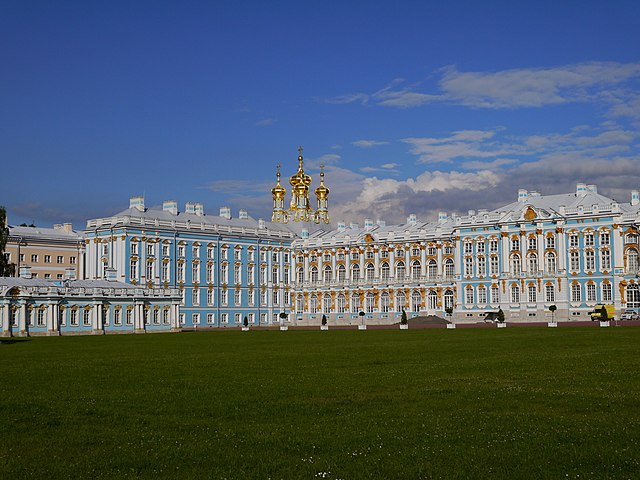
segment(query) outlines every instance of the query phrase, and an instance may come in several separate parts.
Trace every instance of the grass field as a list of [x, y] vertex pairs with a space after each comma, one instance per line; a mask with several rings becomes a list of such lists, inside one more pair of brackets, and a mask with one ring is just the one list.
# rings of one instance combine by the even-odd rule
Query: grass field
[[526, 328], [469, 330], [272, 331], [228, 332], [16, 339], [0, 345], [0, 479], [31, 478], [431, 478], [640, 478], [640, 328], [615, 328]]

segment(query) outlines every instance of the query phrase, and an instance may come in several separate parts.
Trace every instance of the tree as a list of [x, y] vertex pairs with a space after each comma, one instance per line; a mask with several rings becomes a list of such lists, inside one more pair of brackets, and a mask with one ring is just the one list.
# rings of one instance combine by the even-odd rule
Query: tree
[[322, 319], [322, 325], [326, 325], [327, 323], [327, 318], [325, 314], [323, 314]]
[[4, 277], [11, 276], [15, 275], [15, 264], [9, 263], [5, 255], [5, 249], [9, 234], [9, 229], [6, 223], [6, 211], [4, 207], [0, 207], [0, 277]]
[[403, 307], [402, 311], [401, 322], [399, 322], [403, 325], [406, 325], [408, 321], [407, 319], [407, 315], [405, 310]]
[[500, 307], [497, 314], [497, 322], [502, 323], [504, 323], [505, 320], [505, 316], [503, 311]]
[[248, 321], [248, 317], [246, 316], [245, 315], [243, 323], [245, 328], [248, 327], [249, 322]]

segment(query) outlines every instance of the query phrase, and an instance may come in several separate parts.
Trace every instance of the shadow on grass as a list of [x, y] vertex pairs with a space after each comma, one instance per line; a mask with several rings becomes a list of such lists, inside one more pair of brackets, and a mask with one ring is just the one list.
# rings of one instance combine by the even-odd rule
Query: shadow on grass
[[13, 339], [15, 338], [10, 338], [6, 339], [0, 339], [0, 344], [5, 345], [9, 345], [19, 343], [23, 343], [31, 341], [31, 339], [27, 338]]

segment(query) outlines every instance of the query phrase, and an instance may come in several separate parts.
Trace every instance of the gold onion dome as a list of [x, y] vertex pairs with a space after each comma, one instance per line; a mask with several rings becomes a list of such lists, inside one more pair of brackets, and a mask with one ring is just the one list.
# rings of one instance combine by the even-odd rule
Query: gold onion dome
[[324, 185], [324, 164], [319, 167], [321, 168], [320, 175], [320, 185], [315, 189], [315, 193], [319, 200], [320, 199], [325, 199], [329, 196], [330, 189]]
[[280, 181], [280, 164], [278, 164], [277, 167], [277, 182], [276, 186], [272, 189], [272, 194], [274, 198], [279, 199], [284, 199], [286, 194], [286, 192], [285, 188], [281, 186]]
[[298, 171], [290, 178], [290, 182], [291, 186], [295, 188], [306, 189], [310, 186], [312, 181], [311, 177], [304, 172], [303, 167], [303, 162], [302, 149], [300, 146], [298, 160], [299, 164]]

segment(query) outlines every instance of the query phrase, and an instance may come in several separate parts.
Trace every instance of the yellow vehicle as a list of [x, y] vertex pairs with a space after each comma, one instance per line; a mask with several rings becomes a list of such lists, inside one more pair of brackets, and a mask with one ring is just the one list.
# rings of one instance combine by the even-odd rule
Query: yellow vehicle
[[610, 304], [597, 304], [594, 309], [594, 311], [590, 312], [591, 320], [594, 321], [605, 321], [614, 320], [615, 314], [615, 309], [614, 305]]

